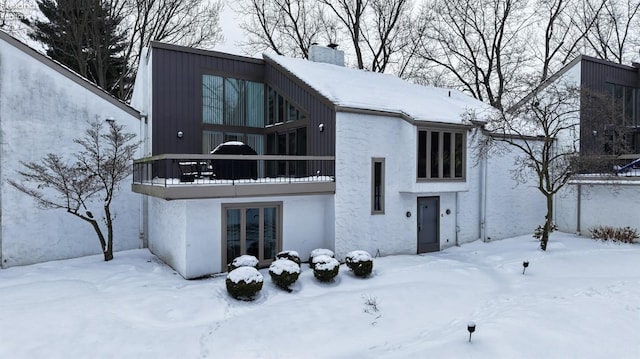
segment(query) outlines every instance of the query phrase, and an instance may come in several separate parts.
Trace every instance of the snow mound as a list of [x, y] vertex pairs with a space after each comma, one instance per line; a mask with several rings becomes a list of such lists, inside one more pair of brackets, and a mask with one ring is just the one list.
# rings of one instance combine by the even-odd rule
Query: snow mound
[[255, 267], [258, 265], [259, 261], [255, 256], [249, 255], [242, 255], [238, 257], [237, 257], [233, 260], [231, 265], [235, 268], [244, 267]]
[[356, 263], [368, 261], [372, 261], [372, 257], [368, 252], [361, 250], [357, 250], [347, 253], [346, 258], [351, 262]]
[[327, 255], [320, 255], [313, 257], [313, 260], [314, 268], [318, 270], [325, 271], [329, 271], [333, 270], [337, 267], [339, 267], [340, 263], [336, 259], [331, 257]]
[[227, 275], [227, 279], [228, 279], [235, 283], [245, 282], [248, 283], [256, 283], [263, 282], [263, 276], [258, 270], [253, 267], [246, 266], [237, 268], [232, 271]]
[[284, 272], [289, 273], [300, 273], [300, 267], [294, 262], [290, 260], [286, 259], [278, 259], [271, 264], [269, 268], [269, 272], [279, 275]]

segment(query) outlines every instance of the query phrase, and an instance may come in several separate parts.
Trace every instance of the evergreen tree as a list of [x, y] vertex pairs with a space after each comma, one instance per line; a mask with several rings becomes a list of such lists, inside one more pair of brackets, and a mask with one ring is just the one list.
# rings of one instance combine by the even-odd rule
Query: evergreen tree
[[126, 62], [123, 56], [123, 52], [126, 46], [124, 35], [118, 30], [122, 17], [112, 15], [109, 3], [99, 0], [38, 0], [37, 5], [46, 19], [38, 19], [24, 20], [31, 29], [30, 38], [43, 44], [48, 56], [70, 68], [112, 94], [116, 95], [120, 86], [127, 86], [120, 80], [122, 73], [126, 72]]

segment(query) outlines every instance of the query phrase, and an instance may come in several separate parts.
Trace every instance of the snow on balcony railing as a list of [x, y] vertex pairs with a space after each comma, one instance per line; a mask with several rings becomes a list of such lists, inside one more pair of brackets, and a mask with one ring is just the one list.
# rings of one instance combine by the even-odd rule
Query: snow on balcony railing
[[335, 182], [335, 162], [333, 156], [286, 156], [264, 155], [205, 155], [183, 154], [165, 154], [134, 160], [134, 169], [133, 183], [137, 184], [157, 186], [229, 185], [252, 184], [322, 182]]

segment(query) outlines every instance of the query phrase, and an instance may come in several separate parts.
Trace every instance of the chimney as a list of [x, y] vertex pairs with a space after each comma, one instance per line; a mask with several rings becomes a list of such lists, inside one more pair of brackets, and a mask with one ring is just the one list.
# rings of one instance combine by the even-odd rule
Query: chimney
[[345, 67], [344, 66], [344, 51], [339, 50], [337, 49], [338, 45], [333, 43], [326, 46], [321, 46], [313, 44], [313, 45], [309, 47], [309, 55], [308, 60], [315, 62], [326, 63]]

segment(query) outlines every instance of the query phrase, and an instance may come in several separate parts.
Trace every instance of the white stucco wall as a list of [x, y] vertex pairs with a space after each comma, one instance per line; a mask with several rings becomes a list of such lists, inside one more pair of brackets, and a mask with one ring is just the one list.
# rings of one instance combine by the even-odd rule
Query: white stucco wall
[[[578, 231], [581, 235], [590, 236], [589, 229], [596, 226], [631, 227], [640, 230], [640, 213], [637, 209], [640, 202], [640, 181], [632, 181], [625, 184], [582, 184], [580, 190], [580, 199], [578, 199], [578, 186], [574, 184], [568, 185], [556, 197], [556, 221], [561, 231], [573, 233]], [[580, 213], [580, 220], [578, 224], [578, 213]]]
[[[417, 127], [399, 118], [349, 113], [338, 113], [336, 121], [336, 196], [335, 200], [336, 236], [336, 256], [341, 258], [350, 250], [361, 249], [385, 255], [417, 252], [417, 198], [435, 196], [440, 197], [440, 218], [439, 227], [440, 249], [480, 239], [494, 240], [530, 233], [544, 220], [544, 198], [531, 182], [518, 185], [511, 177], [516, 151], [508, 151], [490, 158], [484, 164], [475, 166], [474, 147], [470, 138], [467, 142], [467, 171], [466, 182], [416, 182]], [[373, 157], [385, 158], [385, 214], [371, 215], [371, 161]], [[411, 212], [412, 216], [407, 219], [406, 212]], [[485, 175], [482, 165], [488, 168]], [[487, 204], [483, 206], [482, 196]]]
[[[139, 121], [136, 117], [97, 95], [19, 49], [0, 39], [0, 141], [2, 145], [0, 155], [0, 190], [2, 234], [0, 238], [2, 267], [14, 266], [101, 253], [99, 242], [91, 225], [61, 210], [43, 210], [38, 208], [33, 199], [13, 188], [7, 183], [7, 179], [19, 179], [17, 172], [21, 167], [19, 161], [38, 161], [50, 152], [62, 155], [67, 158], [80, 148], [71, 140], [82, 136], [89, 120], [111, 117], [127, 126], [127, 132], [139, 133]], [[139, 196], [130, 191], [130, 180], [125, 180], [111, 207], [116, 216], [114, 224], [115, 228], [114, 250], [121, 250], [140, 247], [139, 230]], [[102, 214], [102, 204], [99, 200], [91, 210], [94, 214]]]
[[184, 200], [165, 201], [157, 198], [150, 198], [149, 225], [149, 249], [187, 279], [194, 278], [223, 271], [222, 260], [222, 204], [244, 203], [282, 202], [282, 249], [298, 251], [302, 259], [306, 260], [311, 250], [318, 248], [333, 248], [334, 233], [330, 224], [333, 223], [333, 195], [310, 195], [302, 196]]
[[[340, 112], [336, 115], [336, 187], [335, 210], [336, 256], [342, 259], [350, 250], [365, 250], [374, 255], [379, 251], [381, 255], [417, 253], [417, 197], [440, 196], [440, 248], [456, 244], [456, 192], [469, 190], [466, 182], [426, 182], [416, 183], [417, 127], [400, 118]], [[385, 214], [371, 214], [371, 162], [373, 157], [385, 159]], [[476, 200], [469, 199], [473, 206], [477, 206]], [[411, 212], [411, 217], [407, 217], [406, 212]], [[446, 214], [446, 209], [450, 209], [450, 214]]]

